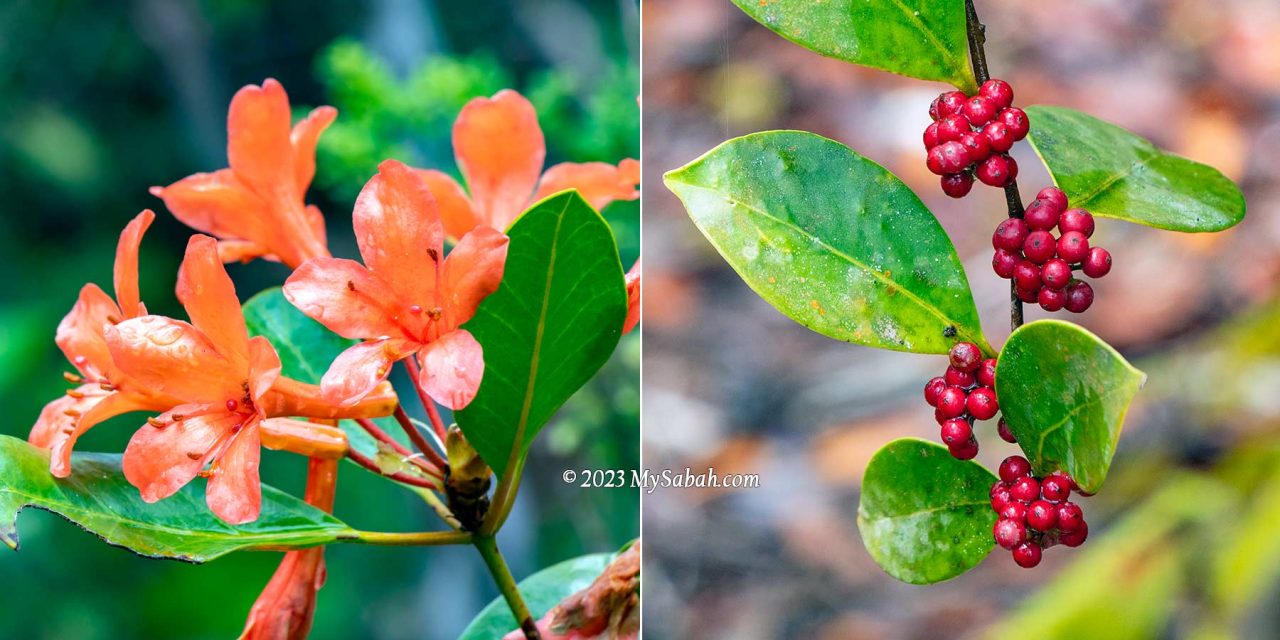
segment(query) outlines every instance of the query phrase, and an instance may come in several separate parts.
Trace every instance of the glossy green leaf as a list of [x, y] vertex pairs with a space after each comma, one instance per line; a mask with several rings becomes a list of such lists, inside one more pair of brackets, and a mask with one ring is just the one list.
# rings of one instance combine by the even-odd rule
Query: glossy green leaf
[[912, 438], [903, 438], [889, 443], [873, 456], [864, 475], [858, 515], [858, 525], [865, 545], [872, 558], [891, 576], [912, 584], [931, 584], [952, 578], [968, 571], [988, 555], [994, 545], [993, 529], [997, 516], [990, 506], [989, 490], [997, 480], [996, 476], [976, 462], [956, 460], [942, 445]]
[[263, 486], [261, 515], [257, 521], [239, 526], [228, 525], [214, 516], [205, 503], [204, 482], [191, 482], [176, 494], [153, 504], [144, 503], [137, 490], [123, 477], [120, 455], [75, 453], [72, 460], [72, 475], [62, 480], [49, 474], [49, 453], [10, 436], [0, 436], [0, 539], [16, 550], [18, 546], [17, 514], [28, 505], [56, 513], [115, 546], [123, 547], [144, 556], [204, 562], [234, 551], [258, 547], [277, 549], [304, 548], [355, 536], [355, 532], [334, 517], [274, 488]]
[[283, 375], [311, 384], [318, 384], [332, 362], [342, 351], [356, 343], [332, 332], [294, 307], [285, 297], [280, 287], [273, 287], [260, 292], [243, 304], [243, 313], [251, 336], [265, 336], [277, 350], [281, 360]]
[[619, 341], [627, 307], [624, 274], [612, 232], [605, 221], [575, 190], [551, 196], [524, 213], [509, 229], [510, 244], [503, 280], [498, 290], [483, 301], [474, 318], [465, 325], [485, 350], [485, 371], [477, 397], [465, 408], [454, 415], [469, 441], [500, 477], [521, 459], [542, 426], [609, 358]]
[[1026, 109], [1031, 123], [1030, 141], [1050, 172], [1055, 182], [1069, 196], [1070, 206], [1084, 208], [1095, 214], [1168, 230], [1188, 232], [1208, 232], [1226, 229], [1240, 222], [1245, 214], [1245, 201], [1237, 185], [1214, 168], [1162, 151], [1146, 140], [1120, 127], [1072, 109], [1049, 106], [1034, 106]]
[[772, 131], [729, 140], [688, 165], [665, 175], [665, 183], [682, 201], [696, 225], [753, 290], [787, 316], [823, 335], [857, 344], [920, 353], [946, 353], [957, 340], [973, 341], [990, 353], [962, 265], [946, 232], [917, 196], [889, 171], [837, 142], [803, 131]]
[[733, 0], [738, 7], [760, 23], [796, 44], [826, 56], [919, 79], [947, 82], [972, 94], [976, 86], [968, 56], [965, 7], [962, 0]]
[[1074, 324], [1055, 320], [1042, 320], [1022, 326], [1011, 335], [1001, 353], [997, 367], [996, 390], [1003, 417], [1039, 476], [1055, 470], [1065, 471], [1087, 492], [1096, 492], [1105, 480], [1121, 431], [1129, 404], [1146, 379], [1146, 375], [1133, 367], [1117, 352], [1095, 335]]
[[[606, 568], [615, 555], [607, 553], [601, 553], [582, 556], [553, 565], [534, 574], [519, 583], [518, 588], [536, 621], [567, 597], [589, 586]], [[501, 638], [519, 626], [503, 598], [499, 597], [489, 603], [462, 633], [458, 640], [493, 640]]]

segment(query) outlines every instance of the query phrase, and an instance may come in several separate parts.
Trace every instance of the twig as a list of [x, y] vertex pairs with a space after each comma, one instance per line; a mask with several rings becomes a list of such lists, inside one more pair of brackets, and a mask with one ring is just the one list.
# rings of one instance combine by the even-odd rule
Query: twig
[[396, 406], [394, 416], [411, 441], [418, 450], [440, 469], [446, 469], [448, 464], [435, 449], [423, 436], [416, 426], [405, 412], [401, 404]]
[[410, 377], [414, 388], [428, 416], [439, 441], [443, 443], [447, 436], [447, 430], [433, 400], [422, 389], [419, 382], [420, 370], [413, 356], [402, 360]]
[[478, 535], [471, 540], [480, 553], [489, 569], [495, 582], [506, 601], [514, 617], [518, 621], [527, 640], [541, 640], [541, 635], [532, 616], [519, 591], [517, 585], [498, 548], [494, 536]]
[[387, 473], [372, 459], [353, 449], [348, 449], [347, 457], [361, 466], [373, 472], [401, 483], [413, 486], [436, 490], [441, 490], [440, 484], [427, 478], [422, 478], [399, 472]]
[[390, 447], [404, 460], [409, 461], [435, 476], [441, 474], [444, 467], [443, 462], [436, 464], [429, 462], [414, 454], [379, 427], [371, 419], [361, 418], [354, 421], [374, 438]]

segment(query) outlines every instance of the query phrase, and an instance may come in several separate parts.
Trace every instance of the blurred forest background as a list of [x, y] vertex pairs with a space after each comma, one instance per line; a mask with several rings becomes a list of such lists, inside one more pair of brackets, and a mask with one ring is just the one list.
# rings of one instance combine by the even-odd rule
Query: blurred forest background
[[[881, 571], [863, 549], [856, 526], [859, 483], [870, 455], [894, 437], [937, 438], [936, 425], [921, 395], [922, 384], [945, 366], [942, 359], [868, 349], [832, 341], [794, 324], [753, 294], [707, 243], [657, 176], [695, 158], [727, 138], [765, 129], [804, 129], [834, 138], [889, 168], [919, 193], [950, 233], [969, 274], [989, 338], [998, 346], [1008, 335], [1008, 284], [991, 273], [991, 232], [1006, 214], [1001, 191], [980, 186], [962, 202], [945, 197], [925, 165], [921, 137], [930, 101], [946, 88], [819, 57], [766, 30], [725, 0], [646, 0], [644, 4], [645, 247], [645, 467], [653, 468], [714, 467], [720, 473], [760, 473], [762, 488], [736, 491], [661, 490], [646, 498], [645, 631], [653, 639], [1064, 638], [1275, 638], [1280, 612], [1280, 270], [1280, 5], [1272, 0], [1093, 0], [1049, 3], [979, 0], [993, 75], [1011, 81], [1018, 105], [1055, 104], [1078, 108], [1131, 129], [1165, 148], [1215, 166], [1242, 185], [1249, 206], [1245, 222], [1227, 233], [1186, 236], [1099, 218], [1099, 244], [1112, 248], [1117, 268], [1097, 286], [1097, 303], [1084, 315], [1066, 317], [1097, 332], [1151, 376], [1128, 419], [1107, 487], [1083, 504], [1091, 526], [1091, 540], [1080, 549], [1053, 548], [1037, 570], [1020, 570], [1001, 549], [975, 570], [950, 582], [921, 588], [897, 582]], [[1029, 144], [1014, 149], [1024, 197], [1051, 183]], [[990, 422], [979, 459], [991, 469], [1014, 449], [999, 442]], [[1029, 321], [1046, 316], [1029, 306]]]
[[[353, 197], [385, 157], [456, 173], [450, 142], [452, 119], [469, 98], [512, 86], [531, 98], [538, 109], [552, 162], [638, 158], [639, 14], [636, 0], [489, 0], [464, 3], [426, 0], [278, 0], [145, 0], [105, 3], [82, 0], [7, 0], [0, 3], [0, 274], [0, 433], [24, 438], [43, 404], [63, 393], [66, 364], [53, 342], [54, 329], [86, 281], [109, 287], [115, 242], [122, 226], [142, 208], [156, 208], [159, 217], [142, 245], [141, 292], [151, 311], [181, 316], [172, 288], [189, 229], [174, 220], [146, 188], [225, 166], [225, 110], [236, 88], [274, 76], [286, 86], [296, 112], [324, 103], [339, 107], [339, 121], [321, 138], [317, 178], [307, 198], [326, 214], [332, 250], [341, 257], [357, 257], [349, 221]], [[105, 545], [54, 515], [29, 509], [20, 516], [21, 552], [0, 551], [0, 639], [228, 638], [239, 634], [250, 605], [275, 568], [279, 553], [243, 553], [201, 566], [141, 559]], [[574, 398], [534, 447], [520, 499], [501, 539], [516, 577], [582, 553], [615, 550], [638, 535], [638, 490], [569, 488], [559, 479], [563, 468], [635, 468], [638, 464], [638, 334], [631, 334], [592, 386]], [[329, 582], [321, 592], [313, 638], [452, 639], [496, 593], [477, 554], [470, 548], [394, 549], [335, 545], [328, 550]], [[359, 529], [408, 531], [439, 526], [420, 499], [353, 466], [345, 466], [340, 480], [336, 514]], [[616, 231], [627, 268], [638, 257], [638, 202], [612, 204], [605, 213]], [[295, 456], [264, 452], [263, 481], [301, 494], [306, 462]], [[287, 277], [281, 266], [259, 262], [229, 267], [242, 299]], [[81, 450], [120, 451], [140, 418], [136, 415], [99, 426], [80, 441]]]

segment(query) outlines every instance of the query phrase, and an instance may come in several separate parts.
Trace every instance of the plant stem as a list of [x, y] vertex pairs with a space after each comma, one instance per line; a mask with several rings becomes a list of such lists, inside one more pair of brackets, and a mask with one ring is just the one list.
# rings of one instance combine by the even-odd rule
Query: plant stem
[[420, 369], [412, 356], [402, 361], [409, 374], [415, 390], [428, 416], [440, 442], [446, 442], [447, 432], [434, 401], [425, 393], [419, 383]]
[[427, 478], [422, 478], [399, 472], [385, 473], [376, 461], [353, 449], [348, 449], [347, 457], [361, 466], [377, 474], [408, 485], [436, 490], [441, 490], [438, 477], [436, 483]]
[[448, 464], [423, 436], [416, 426], [405, 412], [402, 405], [397, 405], [394, 415], [397, 421], [415, 447], [439, 469], [446, 469]]
[[437, 546], [473, 543], [472, 535], [464, 532], [446, 531], [441, 531], [406, 533], [394, 533], [358, 531], [356, 536], [342, 541], [387, 546]]
[[[967, 19], [967, 31], [971, 62], [976, 82], [980, 85], [990, 78], [985, 52], [986, 29], [979, 19], [973, 0], [965, 0]], [[1006, 197], [1009, 218], [1023, 218], [1024, 210], [1016, 179], [1011, 181], [1004, 189]], [[1015, 282], [1010, 281], [1010, 302], [1011, 330], [1016, 330], [1024, 323], [1023, 304], [1017, 295]]]
[[527, 640], [541, 640], [541, 636], [534, 620], [519, 591], [515, 580], [507, 566], [497, 546], [496, 539], [490, 535], [477, 535], [472, 538], [472, 543], [477, 549], [486, 563], [495, 582], [507, 603], [514, 617], [518, 621]]
[[495, 534], [505, 522], [514, 504], [519, 488], [523, 473], [524, 457], [517, 458], [513, 457], [509, 464], [512, 465], [503, 476], [493, 494], [492, 503], [480, 528], [481, 533], [491, 535]]
[[354, 419], [358, 425], [377, 440], [389, 446], [405, 460], [409, 461], [431, 474], [438, 475], [442, 473], [443, 461], [438, 463], [434, 460], [428, 462], [415, 455], [370, 420], [366, 418]]

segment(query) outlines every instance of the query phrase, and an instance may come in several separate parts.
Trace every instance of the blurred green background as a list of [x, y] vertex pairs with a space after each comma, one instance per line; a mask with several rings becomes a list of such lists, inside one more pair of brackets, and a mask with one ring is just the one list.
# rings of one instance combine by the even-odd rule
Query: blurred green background
[[[122, 226], [143, 207], [155, 208], [160, 216], [142, 244], [141, 291], [151, 311], [182, 316], [172, 289], [188, 230], [171, 217], [146, 188], [225, 166], [225, 112], [235, 89], [273, 76], [283, 82], [297, 111], [323, 103], [339, 107], [339, 121], [322, 137], [316, 180], [307, 199], [325, 211], [333, 253], [356, 257], [349, 221], [353, 196], [387, 156], [457, 174], [448, 136], [453, 118], [467, 99], [513, 86], [536, 103], [548, 143], [548, 162], [638, 158], [638, 8], [636, 0], [482, 0], [464, 3], [426, 0], [310, 1], [137, 0], [129, 2], [6, 0], [0, 3], [0, 272], [0, 433], [24, 437], [42, 405], [65, 390], [60, 372], [69, 369], [53, 342], [54, 328], [86, 281], [109, 288], [115, 240]], [[55, 516], [30, 509], [20, 516], [21, 552], [0, 551], [0, 639], [232, 638], [281, 556], [270, 552], [241, 554], [200, 566], [143, 559], [107, 546]], [[571, 401], [534, 447], [519, 501], [500, 539], [516, 577], [581, 553], [614, 550], [639, 534], [637, 490], [567, 488], [559, 479], [564, 468], [635, 468], [638, 464], [638, 334], [631, 334], [595, 381]], [[314, 638], [453, 638], [496, 593], [474, 549], [369, 549], [340, 545], [329, 548], [329, 582], [320, 593]], [[438, 526], [420, 499], [348, 464], [339, 479], [337, 515], [360, 529], [409, 531]], [[616, 203], [606, 210], [628, 268], [638, 255], [638, 203]], [[263, 481], [300, 494], [306, 464], [292, 455], [265, 453]], [[260, 262], [229, 266], [242, 299], [287, 277], [284, 267]], [[134, 415], [97, 427], [80, 441], [82, 450], [120, 451], [139, 418]]]

